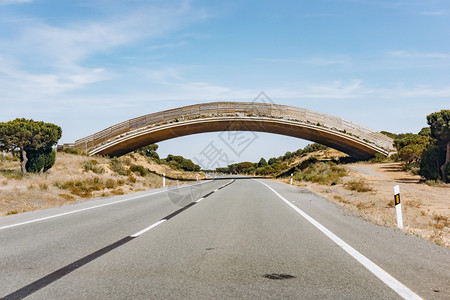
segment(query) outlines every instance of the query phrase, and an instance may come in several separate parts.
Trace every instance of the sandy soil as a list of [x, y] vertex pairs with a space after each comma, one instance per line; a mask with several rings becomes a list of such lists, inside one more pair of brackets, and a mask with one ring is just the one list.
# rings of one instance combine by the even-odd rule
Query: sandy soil
[[299, 182], [294, 184], [307, 188], [331, 201], [340, 205], [346, 210], [378, 225], [397, 227], [395, 214], [393, 189], [395, 185], [399, 185], [402, 205], [404, 227], [403, 231], [429, 240], [443, 246], [450, 247], [450, 234], [448, 217], [450, 213], [450, 185], [430, 186], [424, 183], [420, 176], [410, 174], [403, 171], [400, 163], [365, 164], [364, 163], [343, 165], [348, 170], [348, 174], [344, 179], [344, 183], [350, 181], [361, 180], [373, 190], [366, 192], [351, 191], [342, 184], [334, 186], [326, 186], [318, 184]]
[[[0, 216], [60, 206], [78, 202], [86, 199], [65, 189], [59, 188], [57, 183], [64, 183], [70, 181], [84, 181], [98, 177], [103, 182], [108, 181], [117, 182], [110, 187], [92, 192], [89, 198], [104, 197], [131, 193], [161, 187], [163, 182], [161, 174], [166, 174], [166, 185], [179, 184], [178, 180], [195, 180], [197, 176], [200, 180], [206, 176], [202, 173], [186, 172], [175, 170], [166, 165], [160, 165], [149, 161], [143, 156], [136, 154], [127, 155], [120, 158], [124, 163], [127, 159], [136, 165], [141, 165], [155, 173], [143, 177], [133, 174], [122, 176], [112, 171], [109, 165], [109, 159], [102, 157], [91, 157], [62, 153], [58, 153], [55, 165], [47, 172], [43, 174], [28, 174], [24, 177], [18, 176], [12, 176], [20, 169], [18, 161], [0, 160]], [[95, 159], [99, 167], [103, 167], [105, 173], [95, 174], [91, 171], [85, 172], [83, 168], [83, 162]], [[116, 184], [119, 180], [122, 184]]]

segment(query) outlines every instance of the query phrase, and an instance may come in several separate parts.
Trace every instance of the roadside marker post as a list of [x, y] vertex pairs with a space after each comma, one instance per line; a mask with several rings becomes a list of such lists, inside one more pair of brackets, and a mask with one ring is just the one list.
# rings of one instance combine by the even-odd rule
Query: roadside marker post
[[402, 229], [403, 227], [402, 212], [400, 198], [400, 190], [399, 185], [395, 185], [397, 186], [394, 186], [394, 199], [396, 212], [396, 216], [398, 228]]
[[294, 184], [293, 183], [293, 173], [291, 174], [290, 185]]
[[165, 173], [163, 173], [163, 187], [165, 187], [166, 186], [165, 181]]

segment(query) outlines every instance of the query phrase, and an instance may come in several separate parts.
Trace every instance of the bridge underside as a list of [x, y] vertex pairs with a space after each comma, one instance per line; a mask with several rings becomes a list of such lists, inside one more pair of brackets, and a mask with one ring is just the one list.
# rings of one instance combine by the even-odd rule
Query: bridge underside
[[369, 142], [345, 133], [340, 132], [318, 125], [307, 124], [283, 119], [255, 117], [256, 118], [240, 117], [210, 117], [210, 118], [180, 121], [158, 126], [138, 129], [116, 137], [103, 143], [95, 148], [90, 150], [90, 155], [100, 155], [119, 156], [140, 148], [147, 145], [178, 137], [200, 133], [226, 131], [247, 131], [264, 132], [284, 135], [308, 140], [319, 143], [344, 152], [357, 159], [367, 159], [372, 157], [377, 153], [388, 154], [386, 150], [379, 147]]

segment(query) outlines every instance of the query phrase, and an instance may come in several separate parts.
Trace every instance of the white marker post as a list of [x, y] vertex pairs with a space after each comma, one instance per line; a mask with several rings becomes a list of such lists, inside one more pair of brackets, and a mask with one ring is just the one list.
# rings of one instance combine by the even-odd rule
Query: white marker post
[[291, 174], [290, 185], [294, 184], [293, 183], [293, 173]]
[[198, 175], [196, 175], [196, 181], [200, 180], [198, 179]]
[[400, 190], [399, 185], [395, 185], [397, 186], [394, 186], [394, 199], [396, 212], [396, 216], [398, 228], [402, 229], [403, 227], [402, 212], [400, 198]]
[[166, 186], [165, 181], [165, 173], [163, 173], [163, 187], [165, 187]]

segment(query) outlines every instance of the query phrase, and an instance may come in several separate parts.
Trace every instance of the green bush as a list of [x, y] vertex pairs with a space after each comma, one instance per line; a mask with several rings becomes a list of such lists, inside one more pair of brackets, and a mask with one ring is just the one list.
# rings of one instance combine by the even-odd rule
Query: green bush
[[84, 172], [92, 171], [93, 172], [96, 174], [101, 174], [105, 173], [105, 169], [103, 167], [99, 166], [98, 165], [98, 161], [94, 160], [90, 160], [88, 161], [84, 161], [83, 164], [83, 168]]
[[70, 154], [78, 155], [80, 153], [76, 150], [71, 148], [68, 148], [64, 150], [65, 153]]
[[148, 171], [144, 166], [140, 165], [134, 165], [134, 164], [130, 166], [130, 171], [131, 171], [136, 174], [143, 177], [147, 175], [148, 173]]
[[371, 161], [374, 163], [381, 163], [386, 161], [387, 159], [388, 158], [384, 155], [380, 153], [377, 153], [372, 159]]
[[429, 180], [436, 180], [441, 179], [441, 171], [440, 167], [445, 160], [445, 152], [443, 148], [435, 145], [431, 145], [424, 151], [421, 159], [420, 166], [419, 174], [425, 178]]
[[170, 166], [176, 169], [178, 169], [186, 171], [200, 171], [200, 166], [195, 164], [189, 159], [187, 159], [181, 156], [177, 156], [171, 155], [169, 154], [165, 160]]
[[125, 168], [122, 162], [119, 158], [115, 157], [111, 159], [109, 163], [110, 166], [112, 171], [118, 174], [123, 176], [127, 176], [130, 174], [130, 170], [127, 168]]
[[28, 160], [26, 164], [26, 168], [27, 172], [37, 173], [41, 172], [45, 172], [51, 168], [55, 164], [56, 158], [56, 151], [51, 148], [40, 148], [37, 150], [27, 150], [27, 156]]
[[155, 151], [158, 149], [158, 145], [156, 144], [152, 144], [145, 147], [136, 150], [136, 153], [138, 153], [151, 159], [158, 163], [160, 163], [160, 158], [157, 152]]
[[300, 181], [308, 181], [322, 184], [327, 185], [333, 185], [338, 183], [341, 181], [342, 177], [346, 175], [347, 171], [343, 168], [338, 166], [332, 162], [322, 163], [324, 162], [320, 162], [311, 164], [303, 170], [294, 173], [294, 179]]

